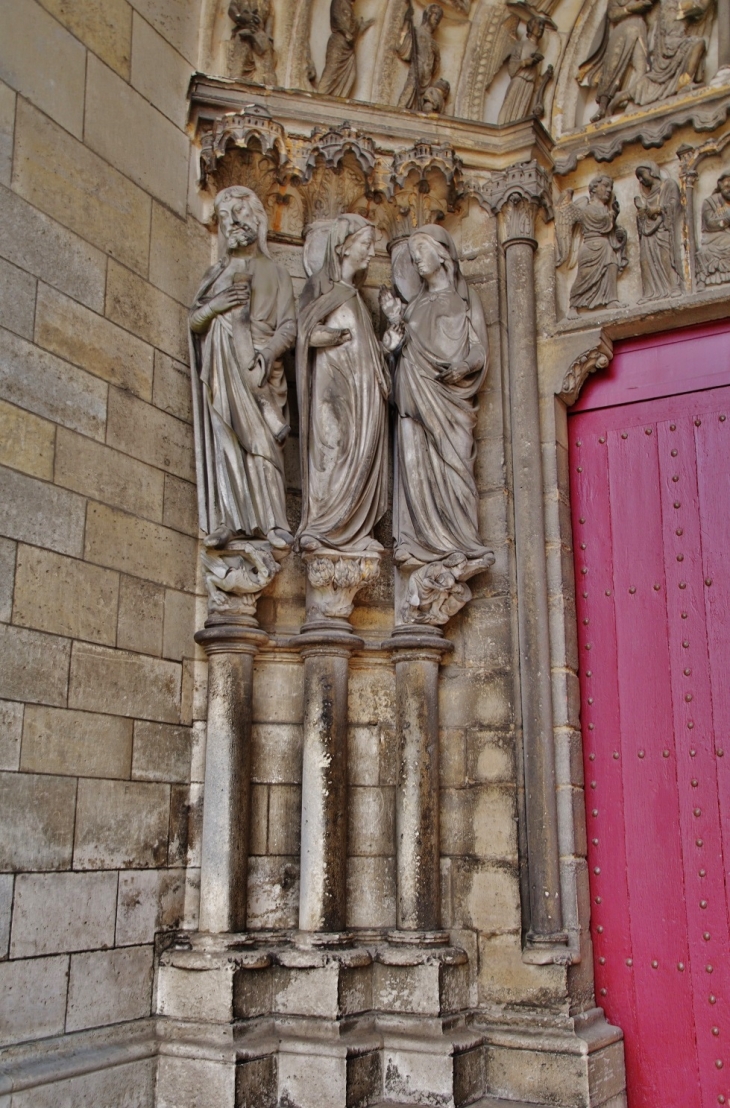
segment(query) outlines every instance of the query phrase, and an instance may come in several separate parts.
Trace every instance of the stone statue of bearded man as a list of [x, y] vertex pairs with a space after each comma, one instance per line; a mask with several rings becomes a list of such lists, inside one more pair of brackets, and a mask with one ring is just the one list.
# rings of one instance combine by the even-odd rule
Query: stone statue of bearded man
[[221, 260], [206, 273], [190, 313], [192, 381], [200, 527], [206, 535], [206, 546], [223, 549], [235, 538], [267, 539], [275, 549], [287, 549], [293, 541], [286, 515], [283, 443], [290, 430], [287, 417], [287, 388], [281, 359], [297, 337], [292, 282], [286, 271], [272, 260], [267, 244], [267, 219], [263, 206], [252, 190], [236, 185], [222, 190], [215, 199], [221, 249]]

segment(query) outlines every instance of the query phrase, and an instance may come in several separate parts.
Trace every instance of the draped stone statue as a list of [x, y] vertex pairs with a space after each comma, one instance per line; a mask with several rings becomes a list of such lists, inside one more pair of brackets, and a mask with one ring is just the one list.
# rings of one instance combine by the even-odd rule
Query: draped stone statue
[[282, 445], [290, 429], [287, 419], [287, 389], [281, 357], [295, 343], [296, 327], [292, 284], [288, 273], [271, 259], [267, 244], [267, 218], [261, 202], [251, 190], [236, 185], [218, 192], [215, 202], [222, 252], [221, 260], [206, 273], [190, 313], [192, 383], [200, 525], [209, 548], [224, 548], [236, 537], [267, 539], [275, 549], [287, 549], [293, 541], [286, 515], [283, 454]]
[[532, 116], [541, 117], [544, 113], [544, 91], [553, 73], [552, 65], [547, 67], [543, 74], [539, 69], [544, 58], [540, 46], [546, 27], [557, 30], [557, 26], [549, 16], [534, 9], [531, 4], [509, 5], [510, 12], [519, 12], [527, 21], [525, 37], [517, 39], [512, 48], [507, 63], [510, 80], [498, 118], [498, 124], [514, 122]]
[[239, 77], [271, 86], [276, 85], [275, 59], [273, 40], [273, 17], [271, 0], [231, 0], [228, 11], [229, 17], [234, 23], [231, 47], [231, 72], [233, 77]]
[[328, 236], [323, 266], [308, 279], [299, 302], [299, 331], [297, 343], [297, 382], [301, 420], [302, 518], [297, 535], [297, 546], [304, 552], [325, 548], [349, 552], [383, 549], [373, 537], [373, 528], [387, 508], [387, 403], [389, 388], [381, 348], [376, 338], [370, 314], [358, 292], [374, 252], [375, 227], [360, 215], [348, 214], [334, 220]]
[[[398, 56], [409, 64], [408, 78], [398, 103], [399, 108], [409, 110], [444, 110], [438, 105], [444, 105], [450, 89], [447, 82], [438, 82], [437, 77], [440, 64], [440, 48], [433, 37], [443, 18], [443, 9], [436, 3], [427, 6], [423, 13], [421, 24], [415, 27], [412, 6], [408, 6], [403, 36], [397, 48]], [[439, 88], [443, 95], [438, 97]]]
[[651, 36], [649, 68], [637, 78], [621, 99], [622, 104], [631, 100], [638, 105], [644, 106], [666, 98], [702, 81], [707, 42], [700, 32], [710, 21], [714, 0], [660, 0], [659, 14]]
[[730, 171], [721, 174], [713, 194], [704, 201], [702, 207], [702, 226], [703, 236], [702, 245], [697, 253], [697, 283], [704, 288], [730, 282]]
[[387, 351], [398, 357], [393, 394], [397, 410], [396, 463], [393, 516], [396, 564], [416, 569], [410, 578], [408, 596], [400, 615], [401, 621], [442, 624], [469, 599], [470, 593], [463, 581], [493, 563], [493, 554], [483, 543], [478, 532], [478, 493], [474, 475], [477, 396], [487, 370], [488, 348], [486, 325], [480, 301], [461, 275], [455, 244], [449, 233], [437, 225], [426, 225], [413, 233], [408, 243], [410, 257], [420, 279], [420, 287], [407, 306], [389, 292], [381, 293], [381, 304], [390, 325], [382, 340]]
[[332, 96], [347, 97], [351, 94], [356, 78], [355, 45], [358, 37], [374, 24], [374, 19], [365, 20], [357, 18], [354, 12], [354, 0], [332, 0], [330, 7], [330, 22], [331, 32], [327, 45], [325, 65], [317, 87], [319, 92]]
[[591, 179], [588, 187], [589, 197], [574, 202], [572, 190], [565, 190], [555, 208], [555, 224], [558, 249], [555, 266], [561, 265], [569, 255], [574, 256], [573, 246], [576, 232], [581, 231], [582, 241], [575, 257], [577, 274], [570, 291], [568, 317], [576, 318], [579, 308], [595, 308], [618, 304], [617, 279], [628, 263], [626, 252], [627, 233], [617, 222], [620, 209], [614, 193], [614, 182], [608, 175], [602, 174]]
[[635, 199], [637, 229], [639, 234], [640, 262], [644, 301], [680, 295], [682, 290], [681, 231], [681, 198], [678, 184], [674, 180], [662, 178], [658, 166], [652, 161], [647, 161], [637, 167], [635, 173], [642, 191]]
[[645, 16], [656, 0], [608, 0], [606, 15], [588, 58], [580, 68], [578, 78], [580, 85], [596, 88], [595, 98], [599, 108], [591, 118], [591, 122], [597, 122], [619, 109], [618, 98], [623, 89], [645, 73], [647, 68], [648, 48], [648, 34]]

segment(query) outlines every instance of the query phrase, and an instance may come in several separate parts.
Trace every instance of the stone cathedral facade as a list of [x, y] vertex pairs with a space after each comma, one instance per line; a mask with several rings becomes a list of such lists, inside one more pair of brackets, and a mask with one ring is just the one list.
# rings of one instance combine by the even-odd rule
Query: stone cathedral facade
[[730, 296], [730, 4], [718, 0], [265, 0], [5, 0], [0, 11], [0, 326], [0, 1106], [7, 1108], [354, 1108], [378, 1104], [626, 1108], [623, 1030], [607, 1020], [594, 982], [574, 564], [568, 468], [568, 413], [591, 375], [609, 372], [615, 342], [728, 317]]

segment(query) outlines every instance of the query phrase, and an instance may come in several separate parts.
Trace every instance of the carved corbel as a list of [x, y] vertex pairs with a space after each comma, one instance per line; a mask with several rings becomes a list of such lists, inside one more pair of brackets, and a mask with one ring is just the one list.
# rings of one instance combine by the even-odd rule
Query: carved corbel
[[289, 161], [284, 127], [273, 119], [265, 108], [251, 103], [239, 112], [226, 113], [216, 119], [212, 129], [203, 134], [200, 158], [200, 185], [204, 188], [211, 177], [215, 178], [221, 161], [231, 145], [246, 150], [254, 149], [274, 166], [283, 166]]
[[582, 354], [574, 360], [565, 374], [559, 391], [558, 396], [568, 407], [572, 406], [577, 400], [584, 385], [589, 376], [598, 370], [602, 370], [607, 368], [613, 356], [613, 346], [610, 339], [601, 335], [598, 345]]

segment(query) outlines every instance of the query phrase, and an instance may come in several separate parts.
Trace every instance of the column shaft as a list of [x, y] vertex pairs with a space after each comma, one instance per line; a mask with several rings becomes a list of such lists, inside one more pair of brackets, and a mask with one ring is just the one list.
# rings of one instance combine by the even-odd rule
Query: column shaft
[[343, 932], [346, 924], [347, 799], [347, 725], [349, 648], [328, 644], [304, 650], [304, 713], [302, 791], [301, 873], [299, 923], [300, 930], [314, 932]]
[[441, 652], [429, 653], [406, 652], [396, 659], [396, 736], [399, 747], [400, 762], [396, 806], [397, 869], [397, 926], [400, 931], [436, 931], [440, 926], [439, 809], [439, 740], [438, 677]]
[[521, 694], [524, 751], [530, 898], [531, 938], [538, 940], [554, 936], [562, 930], [556, 800], [547, 577], [536, 338], [536, 320], [533, 259], [534, 243], [525, 238], [517, 238], [505, 244], [508, 312], [508, 345], [514, 486]]
[[242, 652], [211, 651], [209, 655], [207, 738], [202, 843], [200, 914], [199, 930], [221, 934], [245, 930], [249, 842], [251, 734], [253, 663], [256, 646]]
[[718, 61], [720, 69], [730, 66], [730, 0], [718, 0], [717, 9], [718, 39]]

